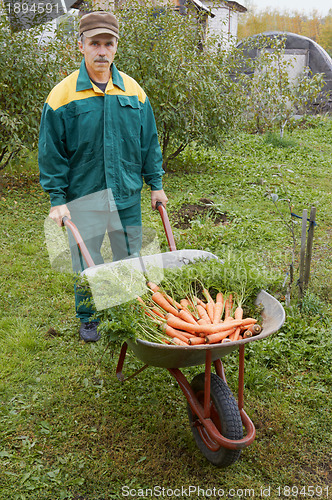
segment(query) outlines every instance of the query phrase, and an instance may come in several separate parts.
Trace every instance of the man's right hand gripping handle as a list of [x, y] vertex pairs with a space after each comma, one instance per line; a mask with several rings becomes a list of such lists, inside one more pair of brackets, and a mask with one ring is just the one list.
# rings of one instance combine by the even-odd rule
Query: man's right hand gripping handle
[[62, 220], [66, 215], [70, 220], [71, 218], [70, 213], [68, 209], [66, 204], [62, 204], [64, 205], [55, 206], [50, 209], [49, 217], [56, 222], [60, 228], [63, 224]]

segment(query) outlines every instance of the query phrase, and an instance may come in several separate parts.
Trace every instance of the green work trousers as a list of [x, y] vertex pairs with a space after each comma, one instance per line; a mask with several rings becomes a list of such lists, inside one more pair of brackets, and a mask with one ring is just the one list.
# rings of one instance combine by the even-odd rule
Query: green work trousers
[[[101, 246], [107, 233], [111, 245], [113, 261], [121, 260], [130, 257], [135, 257], [139, 256], [142, 244], [142, 229], [141, 210], [140, 205], [137, 204], [125, 209], [116, 211], [91, 211], [87, 212], [71, 210], [71, 217], [72, 221], [77, 227], [90, 254], [95, 265], [103, 264], [104, 262], [101, 252]], [[76, 316], [83, 322], [88, 322], [95, 311], [91, 293], [87, 288], [76, 283], [74, 287], [75, 291], [75, 300]], [[73, 270], [78, 276], [87, 266], [79, 249], [69, 229], [68, 234], [71, 253]]]

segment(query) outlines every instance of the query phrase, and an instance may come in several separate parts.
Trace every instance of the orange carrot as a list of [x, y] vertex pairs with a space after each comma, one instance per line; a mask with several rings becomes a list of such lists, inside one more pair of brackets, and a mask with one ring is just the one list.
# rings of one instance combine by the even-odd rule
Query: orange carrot
[[257, 335], [261, 333], [262, 331], [262, 327], [258, 324], [254, 324], [252, 328], [252, 331], [253, 335]]
[[214, 309], [215, 305], [214, 301], [211, 296], [208, 290], [204, 288], [202, 292], [207, 301], [206, 306], [206, 310], [212, 324], [214, 317]]
[[[197, 320], [197, 323], [200, 325], [208, 325], [211, 323], [208, 323], [205, 319], [199, 318], [201, 319]], [[205, 337], [206, 334], [204, 333], [199, 333], [199, 336], [204, 337]]]
[[187, 344], [188, 344], [188, 340], [186, 336], [182, 335], [182, 333], [168, 325], [163, 324], [162, 326], [161, 324], [161, 329], [169, 336], [173, 338], [177, 338], [186, 343]]
[[188, 339], [196, 337], [196, 335], [192, 333], [187, 332], [182, 330], [178, 330], [180, 333]]
[[214, 310], [213, 324], [216, 324], [220, 322], [221, 318], [223, 312], [224, 304], [223, 296], [221, 292], [219, 292], [216, 297], [216, 301], [215, 305]]
[[175, 307], [178, 308], [180, 307], [180, 304], [179, 304], [171, 297], [165, 292], [157, 285], [154, 283], [149, 281], [148, 283], [147, 281], [147, 286], [154, 292], [160, 292], [169, 303]]
[[173, 314], [178, 315], [178, 311], [168, 302], [161, 292], [156, 292], [152, 294], [152, 300], [165, 311], [166, 311]]
[[206, 308], [206, 305], [202, 300], [195, 296], [193, 296], [194, 301], [195, 299], [196, 305], [200, 305], [205, 308]]
[[159, 289], [159, 291], [163, 296], [171, 305], [177, 309], [180, 309], [181, 307], [182, 306], [169, 295], [166, 292]]
[[147, 286], [154, 292], [160, 291], [160, 287], [156, 284], [152, 282], [148, 281], [150, 282], [147, 282]]
[[165, 292], [162, 292], [163, 295], [170, 304], [174, 307], [178, 309], [182, 308], [181, 307], [181, 305], [174, 299]]
[[204, 338], [200, 337], [190, 337], [192, 338], [188, 339], [188, 344], [190, 345], [194, 345], [205, 344], [205, 336]]
[[[239, 303], [234, 312], [234, 318], [237, 319], [243, 319], [243, 309]], [[241, 326], [237, 327], [235, 331], [230, 337], [230, 338], [232, 341], [236, 341], [240, 338], [239, 337], [241, 330]]]
[[209, 316], [207, 312], [204, 307], [198, 304], [197, 307], [197, 311], [200, 318], [206, 320], [208, 324], [209, 322], [211, 325], [211, 321]]
[[151, 311], [157, 315], [162, 318], [165, 318], [165, 316], [160, 310], [160, 309], [154, 306], [154, 307], [151, 308]]
[[195, 325], [191, 323], [185, 321], [180, 318], [179, 317], [172, 314], [167, 314], [167, 324], [172, 327], [179, 330], [183, 330], [193, 334], [198, 333], [199, 333], [199, 329], [204, 327], [197, 324]]
[[258, 324], [253, 323], [247, 327], [243, 327], [242, 330], [243, 330], [243, 328], [247, 331], [250, 331], [253, 335], [257, 335], [262, 332], [262, 327]]
[[[195, 338], [196, 336], [196, 335], [182, 330], [178, 330], [172, 327], [169, 328], [173, 328], [173, 332], [176, 336], [177, 334], [179, 339], [180, 338], [185, 337], [186, 339]], [[160, 326], [160, 328], [164, 331], [167, 326], [164, 322]]]
[[156, 308], [151, 308], [145, 303], [141, 297], [137, 296], [137, 300], [142, 304], [145, 314], [151, 318], [157, 323], [159, 324], [160, 322], [161, 321], [156, 318], [156, 315], [161, 318], [165, 319], [165, 316]]
[[241, 331], [241, 327], [237, 327], [233, 334], [230, 336], [230, 340], [233, 341], [237, 341], [239, 338]]
[[250, 330], [246, 330], [243, 334], [243, 339], [250, 338], [254, 335], [252, 333]]
[[187, 299], [181, 299], [180, 302], [180, 309], [182, 309], [188, 312], [194, 316], [195, 315], [194, 310], [194, 308], [191, 302]]
[[225, 320], [229, 318], [231, 316], [230, 313], [231, 307], [230, 309], [230, 304], [229, 297], [227, 297], [225, 301], [224, 310], [224, 318]]
[[205, 342], [208, 343], [217, 343], [219, 342], [230, 335], [230, 334], [234, 332], [234, 328], [230, 328], [226, 330], [225, 330], [222, 332], [215, 333], [207, 336], [205, 338]]
[[175, 336], [172, 340], [173, 343], [177, 345], [184, 346], [188, 346], [188, 343], [187, 343], [176, 337]]
[[185, 309], [181, 309], [178, 314], [179, 317], [185, 321], [190, 322], [188, 323], [196, 324], [196, 321], [189, 311]]
[[205, 325], [195, 324], [191, 324], [172, 314], [166, 314], [167, 324], [179, 330], [183, 330], [193, 334], [197, 334], [204, 333], [205, 335], [209, 335], [214, 333], [221, 332], [231, 329], [235, 330], [234, 329], [242, 324], [243, 320], [236, 320], [232, 319], [216, 325], [209, 324]]
[[201, 318], [197, 320], [197, 323], [201, 325], [204, 325], [211, 324], [203, 318]]
[[228, 318], [226, 321], [219, 323], [215, 325], [211, 325], [212, 327], [212, 333], [216, 333], [221, 332], [232, 329], [235, 330], [237, 326], [241, 326], [244, 320], [236, 320], [232, 318]]
[[242, 326], [247, 327], [248, 325], [248, 327], [253, 324], [257, 323], [257, 320], [253, 318], [248, 318], [250, 317], [243, 319], [242, 322]]
[[211, 324], [212, 323], [214, 318], [214, 311], [215, 307], [214, 303], [210, 302], [209, 301], [206, 305], [206, 311], [210, 319]]
[[234, 318], [237, 319], [243, 319], [243, 309], [240, 305], [238, 306], [237, 307], [234, 312]]

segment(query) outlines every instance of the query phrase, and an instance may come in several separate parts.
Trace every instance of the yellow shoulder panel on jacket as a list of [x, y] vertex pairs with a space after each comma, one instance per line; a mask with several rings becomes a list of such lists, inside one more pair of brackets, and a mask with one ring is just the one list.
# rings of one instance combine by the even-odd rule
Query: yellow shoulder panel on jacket
[[[65, 78], [53, 88], [46, 101], [49, 106], [54, 110], [56, 110], [70, 102], [98, 96], [97, 95], [93, 88], [79, 91], [78, 93], [76, 90], [76, 86], [79, 73], [79, 69]], [[122, 72], [119, 72], [122, 76], [125, 88], [125, 92], [115, 85], [110, 91], [107, 91], [108, 94], [133, 96], [137, 96], [140, 102], [144, 103], [146, 99], [146, 95], [144, 91], [134, 79]]]
[[74, 100], [79, 100], [91, 97], [96, 96], [96, 94], [92, 88], [78, 92], [76, 92], [76, 86], [77, 80], [79, 73], [79, 69], [65, 78], [54, 87], [47, 98], [46, 102], [54, 111]]
[[124, 84], [126, 89], [124, 93], [123, 94], [128, 96], [137, 95], [140, 102], [144, 103], [146, 98], [146, 94], [144, 91], [136, 81], [131, 77], [124, 73], [120, 71], [119, 72], [123, 79]]

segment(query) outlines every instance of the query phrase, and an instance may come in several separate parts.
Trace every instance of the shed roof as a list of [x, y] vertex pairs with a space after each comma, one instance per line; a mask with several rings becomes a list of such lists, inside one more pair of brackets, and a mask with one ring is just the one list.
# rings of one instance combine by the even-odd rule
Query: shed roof
[[199, 10], [201, 10], [205, 12], [212, 17], [215, 17], [215, 15], [208, 6], [207, 6], [202, 2], [199, 0], [189, 0], [190, 3], [194, 4], [195, 7]]
[[247, 12], [247, 8], [241, 4], [235, 1], [231, 0], [206, 0], [205, 2], [211, 10], [216, 9], [223, 8], [235, 11], [242, 13]]
[[247, 12], [247, 8], [244, 6], [235, 1], [229, 0], [231, 1], [225, 0], [224, 0], [227, 5], [228, 6], [234, 10], [235, 10], [242, 13]]
[[[193, 4], [197, 9], [205, 12], [212, 17], [215, 17], [215, 14], [212, 13], [210, 8], [206, 5], [200, 0], [187, 0], [188, 2]], [[72, 0], [72, 4], [71, 2], [69, 8], [79, 9], [80, 7], [84, 2], [84, 0]], [[226, 1], [223, 3], [230, 4], [235, 4], [240, 5], [236, 3], [238, 2], [229, 1], [231, 2]]]

